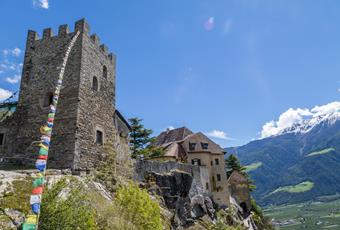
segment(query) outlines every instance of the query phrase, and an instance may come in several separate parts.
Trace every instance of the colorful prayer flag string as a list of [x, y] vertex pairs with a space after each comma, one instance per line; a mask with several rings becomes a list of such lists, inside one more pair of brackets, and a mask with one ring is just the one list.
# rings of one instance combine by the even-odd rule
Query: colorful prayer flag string
[[22, 227], [23, 230], [38, 230], [39, 217], [43, 191], [44, 189], [45, 178], [47, 163], [48, 155], [50, 144], [51, 136], [54, 123], [54, 120], [59, 98], [61, 88], [63, 81], [65, 69], [70, 53], [80, 33], [78, 30], [77, 32], [71, 41], [66, 52], [58, 79], [57, 84], [48, 116], [47, 117], [47, 123], [40, 128], [41, 138], [38, 145], [39, 151], [38, 158], [35, 163], [35, 166], [38, 171], [33, 182], [33, 189], [30, 198], [30, 202], [31, 208], [33, 215], [28, 215], [25, 220], [25, 222]]

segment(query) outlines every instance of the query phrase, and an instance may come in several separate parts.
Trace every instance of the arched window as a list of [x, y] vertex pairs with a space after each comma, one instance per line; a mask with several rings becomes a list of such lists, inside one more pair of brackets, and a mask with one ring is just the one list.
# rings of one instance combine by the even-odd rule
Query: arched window
[[98, 82], [97, 77], [94, 76], [93, 78], [92, 85], [92, 90], [94, 91], [98, 91]]
[[53, 96], [54, 96], [52, 92], [48, 92], [45, 97], [44, 100], [44, 105], [45, 107], [50, 106], [53, 102]]
[[103, 144], [103, 132], [99, 130], [96, 130], [96, 144]]
[[104, 64], [103, 69], [103, 76], [106, 80], [107, 78], [107, 73], [108, 75], [107, 68]]

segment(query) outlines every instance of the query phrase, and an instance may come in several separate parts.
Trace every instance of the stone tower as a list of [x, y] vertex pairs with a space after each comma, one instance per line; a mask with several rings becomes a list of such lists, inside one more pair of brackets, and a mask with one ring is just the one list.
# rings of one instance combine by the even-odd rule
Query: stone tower
[[53, 129], [48, 163], [50, 168], [69, 168], [75, 171], [80, 170], [87, 170], [93, 168], [105, 151], [104, 145], [113, 141], [116, 130], [115, 123], [115, 57], [112, 53], [108, 53], [108, 49], [105, 45], [101, 45], [99, 37], [95, 34], [89, 35], [90, 27], [84, 19], [75, 22], [74, 32], [70, 32], [67, 25], [61, 25], [57, 35], [53, 35], [51, 28], [44, 29], [42, 38], [34, 31], [28, 31], [18, 105], [15, 114], [0, 125], [0, 131], [6, 135], [3, 147], [0, 151], [1, 161], [15, 161], [25, 164], [31, 164], [38, 152], [38, 148], [33, 146], [33, 142], [40, 139], [39, 127], [46, 121], [57, 80], [67, 47], [75, 33], [79, 30], [80, 34], [71, 52], [66, 66], [63, 84], [60, 93], [59, 102], [55, 119], [55, 124]]

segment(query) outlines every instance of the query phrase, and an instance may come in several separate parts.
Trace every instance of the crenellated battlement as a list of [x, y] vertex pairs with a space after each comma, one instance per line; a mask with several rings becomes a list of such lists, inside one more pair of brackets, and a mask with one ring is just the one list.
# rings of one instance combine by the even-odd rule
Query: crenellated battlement
[[37, 41], [45, 41], [50, 39], [63, 38], [78, 31], [81, 32], [84, 36], [88, 36], [90, 39], [98, 48], [109, 60], [114, 61], [115, 57], [116, 56], [111, 53], [109, 53], [109, 49], [108, 48], [105, 44], [101, 44], [99, 36], [95, 34], [90, 35], [90, 27], [88, 23], [87, 23], [85, 19], [81, 19], [81, 20], [76, 21], [74, 25], [74, 32], [70, 32], [69, 26], [67, 24], [61, 25], [59, 27], [57, 35], [55, 37], [52, 28], [45, 28], [43, 31], [43, 35], [41, 39], [36, 31], [30, 30], [28, 31], [27, 42], [28, 47], [34, 46], [33, 45], [36, 40]]

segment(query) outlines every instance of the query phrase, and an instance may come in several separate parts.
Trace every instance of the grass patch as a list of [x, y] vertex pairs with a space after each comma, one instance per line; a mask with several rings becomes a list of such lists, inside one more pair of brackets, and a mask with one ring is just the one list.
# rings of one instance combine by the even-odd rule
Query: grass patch
[[308, 157], [320, 155], [326, 154], [331, 152], [336, 150], [333, 148], [326, 148], [328, 149], [319, 150], [321, 151], [316, 151], [312, 152], [305, 156]]
[[306, 192], [310, 190], [314, 187], [314, 183], [309, 181], [305, 181], [305, 182], [300, 183], [296, 185], [295, 185], [280, 187], [269, 194], [270, 195], [274, 194], [278, 192], [298, 193]]
[[13, 180], [12, 185], [13, 191], [7, 192], [6, 194], [6, 191], [4, 195], [0, 200], [0, 207], [5, 208], [9, 208], [17, 210], [26, 214], [28, 214], [30, 210], [29, 198], [30, 198], [32, 186], [32, 179], [29, 177], [27, 177], [26, 180]]
[[244, 166], [247, 173], [248, 172], [255, 170], [260, 167], [262, 166], [262, 162], [254, 162], [254, 163]]

